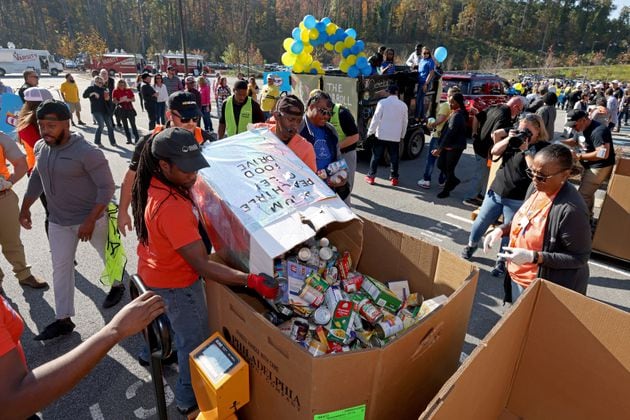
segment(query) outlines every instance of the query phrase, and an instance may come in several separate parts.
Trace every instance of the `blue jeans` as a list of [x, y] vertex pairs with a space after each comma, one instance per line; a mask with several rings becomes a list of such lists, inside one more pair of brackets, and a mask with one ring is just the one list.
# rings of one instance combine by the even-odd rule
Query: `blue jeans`
[[376, 177], [378, 163], [384, 155], [385, 147], [388, 150], [391, 162], [390, 169], [390, 177], [391, 179], [399, 177], [398, 168], [399, 170], [399, 142], [381, 140], [377, 139], [373, 146], [368, 176], [372, 177]]
[[202, 118], [204, 123], [204, 129], [207, 131], [213, 131], [213, 127], [210, 114], [209, 107], [208, 105], [201, 107]]
[[470, 188], [465, 197], [468, 198], [474, 198], [479, 195], [483, 195], [485, 185], [487, 184], [489, 169], [487, 165], [487, 159], [484, 158], [474, 153], [474, 158], [473, 175], [470, 181]]
[[424, 88], [423, 90], [425, 84], [424, 83], [422, 84], [418, 83], [417, 90], [416, 99], [415, 118], [419, 118], [424, 117], [424, 101], [425, 95]]
[[175, 389], [175, 399], [178, 407], [186, 409], [197, 405], [191, 382], [189, 359], [189, 354], [205, 340], [209, 337], [207, 308], [204, 297], [205, 293], [202, 280], [198, 280], [192, 285], [186, 288], [178, 288], [166, 289], [154, 288], [153, 290], [163, 298], [166, 304], [166, 312], [175, 335], [175, 346], [178, 352], [178, 358], [179, 374]]
[[110, 115], [100, 112], [93, 112], [93, 116], [97, 124], [97, 128], [95, 134], [94, 140], [95, 144], [101, 144], [101, 136], [104, 126], [107, 125], [108, 135], [109, 140], [112, 145], [116, 144], [114, 134], [114, 129], [112, 119]]
[[[500, 215], [503, 214], [504, 223], [509, 223], [522, 204], [524, 200], [509, 199], [503, 198], [489, 189], [484, 199], [478, 215], [473, 224], [469, 238], [469, 245], [476, 246], [490, 225], [495, 222]], [[509, 241], [509, 236], [503, 236], [501, 244], [501, 250]]]
[[162, 125], [166, 125], [165, 110], [166, 112], [166, 102], [157, 102], [156, 107], [156, 124]]
[[[431, 137], [429, 145], [427, 154], [425, 170], [423, 176], [423, 180], [427, 181], [431, 181], [433, 169], [434, 169], [437, 158], [436, 156], [432, 155], [431, 151], [437, 148], [438, 143], [440, 138], [435, 137]], [[445, 174], [440, 170], [439, 179], [438, 183], [443, 184], [445, 181]]]
[[516, 301], [521, 295], [525, 290], [525, 288], [512, 280], [511, 281], [511, 282], [512, 304], [516, 303]]

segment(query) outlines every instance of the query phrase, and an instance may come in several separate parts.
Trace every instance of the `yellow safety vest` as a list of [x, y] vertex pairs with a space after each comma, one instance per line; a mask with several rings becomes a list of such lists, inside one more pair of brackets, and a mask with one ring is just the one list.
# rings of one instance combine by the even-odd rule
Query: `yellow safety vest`
[[253, 109], [251, 97], [247, 97], [246, 102], [242, 107], [240, 113], [238, 125], [237, 126], [233, 106], [233, 96], [231, 96], [226, 100], [225, 115], [225, 119], [227, 135], [231, 136], [247, 131], [247, 125], [253, 122]]
[[335, 104], [333, 108], [333, 113], [330, 120], [330, 124], [333, 125], [337, 133], [338, 137], [339, 143], [343, 142], [343, 141], [346, 137], [345, 133], [344, 133], [340, 124], [339, 114], [341, 107], [339, 104]]

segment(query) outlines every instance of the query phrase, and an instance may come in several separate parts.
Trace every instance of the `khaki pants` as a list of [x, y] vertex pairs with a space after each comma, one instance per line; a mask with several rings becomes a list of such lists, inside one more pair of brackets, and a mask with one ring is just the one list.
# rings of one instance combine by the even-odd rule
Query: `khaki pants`
[[[26, 262], [24, 248], [20, 238], [19, 209], [19, 200], [16, 194], [10, 189], [0, 192], [0, 245], [2, 248], [2, 252], [5, 257], [12, 266], [15, 275], [19, 281], [23, 280], [31, 275], [30, 267]], [[0, 285], [2, 282], [4, 274], [0, 268]]]
[[578, 191], [586, 202], [591, 217], [592, 217], [594, 202], [594, 196], [599, 187], [610, 177], [613, 167], [612, 165], [604, 168], [585, 168]]

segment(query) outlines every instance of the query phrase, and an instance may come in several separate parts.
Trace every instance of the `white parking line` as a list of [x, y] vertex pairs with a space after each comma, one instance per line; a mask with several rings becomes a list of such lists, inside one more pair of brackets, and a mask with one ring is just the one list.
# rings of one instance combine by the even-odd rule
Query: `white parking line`
[[101, 411], [99, 403], [97, 403], [89, 407], [90, 412], [93, 420], [104, 420], [104, 417], [102, 411]]
[[463, 217], [449, 213], [446, 213], [446, 216], [450, 217], [459, 221], [464, 222], [469, 224], [473, 224], [473, 222], [471, 219]]
[[609, 271], [626, 276], [630, 279], [630, 272], [614, 268], [611, 267], [604, 264], [599, 263], [591, 261], [588, 263], [594, 266], [609, 270]]

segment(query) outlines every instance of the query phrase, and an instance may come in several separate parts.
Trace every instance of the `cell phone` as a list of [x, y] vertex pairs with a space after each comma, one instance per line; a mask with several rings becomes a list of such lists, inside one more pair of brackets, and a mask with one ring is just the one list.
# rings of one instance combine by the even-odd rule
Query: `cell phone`
[[602, 147], [597, 150], [597, 152], [596, 156], [599, 158], [605, 158], [606, 154], [606, 149]]

